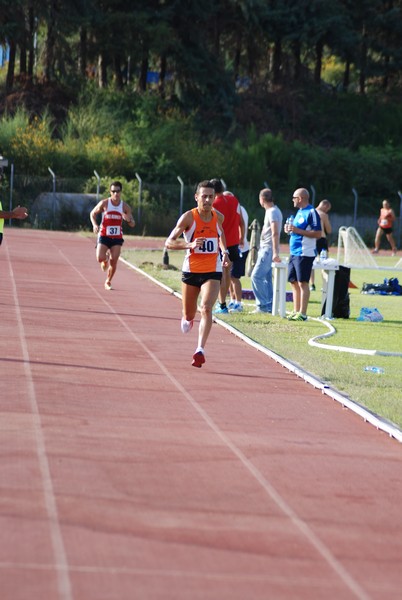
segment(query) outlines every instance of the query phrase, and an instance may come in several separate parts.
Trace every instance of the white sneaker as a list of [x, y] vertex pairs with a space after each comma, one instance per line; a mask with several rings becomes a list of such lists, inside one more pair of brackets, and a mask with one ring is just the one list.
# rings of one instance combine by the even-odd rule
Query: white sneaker
[[193, 320], [189, 321], [188, 321], [182, 317], [181, 322], [181, 330], [183, 334], [185, 334], [189, 332], [192, 328], [193, 326]]
[[238, 303], [234, 300], [231, 300], [227, 306], [229, 310], [235, 308]]
[[243, 306], [240, 302], [236, 302], [231, 308], [229, 305], [229, 312], [232, 313], [238, 313], [243, 311]]

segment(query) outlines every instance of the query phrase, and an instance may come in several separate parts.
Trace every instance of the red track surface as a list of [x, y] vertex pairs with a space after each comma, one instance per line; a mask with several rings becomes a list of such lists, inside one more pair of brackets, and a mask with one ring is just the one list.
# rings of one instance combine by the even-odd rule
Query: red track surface
[[180, 334], [180, 300], [120, 263], [111, 293], [103, 289], [104, 276], [95, 261], [93, 241], [75, 234], [7, 228], [0, 254], [2, 331], [0, 343], [1, 406], [0, 600], [256, 600], [369, 599], [400, 598], [402, 586], [402, 446], [219, 326], [214, 324], [207, 348], [207, 362], [201, 370], [190, 367], [197, 327], [187, 337]]

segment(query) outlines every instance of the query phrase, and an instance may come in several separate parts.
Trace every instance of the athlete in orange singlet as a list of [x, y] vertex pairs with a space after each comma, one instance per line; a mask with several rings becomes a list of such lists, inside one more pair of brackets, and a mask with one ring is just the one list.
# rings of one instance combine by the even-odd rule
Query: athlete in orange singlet
[[[222, 227], [223, 215], [211, 207], [215, 196], [213, 184], [207, 179], [198, 184], [195, 196], [197, 207], [184, 213], [179, 219], [175, 227], [165, 242], [166, 248], [170, 250], [187, 250], [183, 263], [182, 276], [182, 292], [183, 314], [181, 322], [182, 333], [187, 333], [191, 330], [197, 310], [198, 299], [201, 294], [200, 311], [201, 315], [198, 334], [198, 345], [192, 358], [192, 366], [199, 368], [205, 363], [205, 347], [212, 325], [212, 309], [218, 296], [222, 274], [222, 268], [230, 265], [225, 237]], [[178, 238], [183, 234], [183, 239]]]

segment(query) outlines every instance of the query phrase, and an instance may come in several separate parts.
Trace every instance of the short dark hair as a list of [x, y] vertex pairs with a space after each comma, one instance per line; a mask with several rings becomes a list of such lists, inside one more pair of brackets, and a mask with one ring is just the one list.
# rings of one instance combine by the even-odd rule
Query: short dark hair
[[199, 183], [198, 184], [196, 188], [196, 192], [194, 193], [198, 193], [201, 188], [210, 188], [214, 189], [214, 186], [212, 180], [204, 180]]
[[121, 182], [119, 181], [115, 181], [110, 184], [110, 189], [112, 186], [119, 187], [121, 191], [122, 190], [122, 186], [123, 187]]
[[271, 189], [269, 188], [263, 188], [260, 192], [259, 196], [265, 201], [268, 202], [273, 202], [273, 194]]
[[215, 192], [219, 194], [224, 192], [224, 187], [221, 180], [217, 178], [213, 178], [215, 179], [211, 179], [211, 183], [213, 188], [214, 188]]

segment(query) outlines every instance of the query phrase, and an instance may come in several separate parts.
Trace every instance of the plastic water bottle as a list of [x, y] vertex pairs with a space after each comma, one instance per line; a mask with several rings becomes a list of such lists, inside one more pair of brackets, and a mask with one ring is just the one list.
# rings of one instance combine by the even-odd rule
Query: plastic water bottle
[[366, 366], [364, 369], [364, 371], [371, 372], [379, 374], [383, 374], [384, 373], [384, 369], [380, 367], [374, 366]]
[[323, 249], [320, 254], [320, 261], [325, 261], [327, 259], [328, 255], [326, 250], [324, 249]]
[[[291, 216], [287, 218], [286, 223], [289, 226], [293, 225], [294, 220], [294, 216], [292, 214]], [[291, 235], [291, 233], [289, 230], [288, 235]]]

